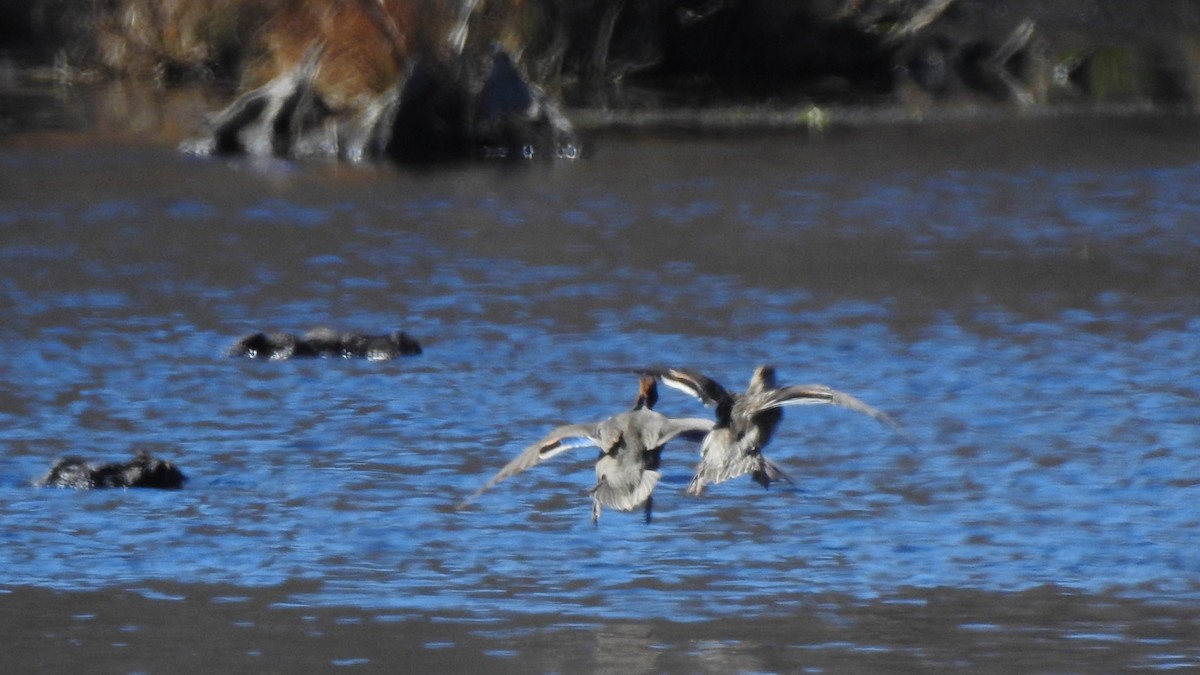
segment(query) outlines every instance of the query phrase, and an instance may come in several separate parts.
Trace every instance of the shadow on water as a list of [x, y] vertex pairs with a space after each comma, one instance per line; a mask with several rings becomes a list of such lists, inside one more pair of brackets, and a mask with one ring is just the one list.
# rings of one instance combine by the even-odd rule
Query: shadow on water
[[[483, 164], [430, 173], [319, 164], [201, 160], [176, 154], [173, 140], [62, 125], [55, 132], [7, 133], [0, 155], [0, 332], [7, 354], [0, 362], [0, 599], [14, 668], [99, 663], [118, 671], [338, 667], [521, 671], [769, 671], [877, 669], [1089, 672], [1196, 665], [1197, 466], [1200, 300], [1196, 290], [1200, 125], [1188, 117], [1022, 119], [866, 127], [813, 138], [782, 133], [728, 138], [601, 134], [588, 161], [514, 171]], [[702, 500], [684, 496], [696, 447], [668, 445], [651, 527], [632, 515], [606, 512], [598, 529], [589, 526], [590, 453], [563, 457], [498, 485], [466, 512], [452, 508], [522, 447], [559, 423], [601, 419], [629, 405], [635, 381], [622, 369], [666, 362], [699, 368], [728, 385], [742, 385], [755, 363], [775, 363], [784, 382], [827, 382], [897, 416], [921, 446], [914, 453], [866, 418], [831, 409], [790, 409], [768, 453], [797, 479], [797, 489], [762, 491], [745, 480], [713, 487]], [[264, 363], [221, 356], [236, 337], [257, 330], [303, 331], [317, 324], [377, 334], [403, 328], [422, 342], [424, 355], [384, 362], [317, 360]], [[64, 453], [120, 461], [138, 447], [176, 463], [192, 480], [179, 492], [33, 490], [27, 483]], [[671, 415], [705, 414], [686, 397], [665, 391], [658, 408]]]

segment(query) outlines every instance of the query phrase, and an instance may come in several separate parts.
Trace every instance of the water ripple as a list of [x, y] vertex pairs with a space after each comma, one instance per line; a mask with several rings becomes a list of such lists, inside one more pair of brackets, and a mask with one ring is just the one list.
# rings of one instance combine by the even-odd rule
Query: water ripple
[[[309, 579], [294, 603], [371, 608], [395, 614], [449, 611], [697, 619], [776, 615], [829, 593], [870, 601], [938, 587], [1014, 593], [1044, 586], [1146, 598], [1195, 598], [1200, 577], [1194, 495], [1199, 483], [1200, 312], [1190, 280], [1196, 264], [1194, 165], [1145, 169], [950, 169], [831, 174], [800, 170], [761, 174], [707, 157], [679, 167], [635, 168], [619, 154], [563, 173], [498, 176], [470, 167], [435, 176], [236, 173], [159, 158], [161, 172], [206, 172], [202, 189], [145, 196], [133, 184], [44, 204], [11, 194], [0, 199], [6, 358], [0, 362], [0, 512], [0, 583], [60, 588], [142, 587], [161, 580], [260, 588]], [[761, 490], [744, 479], [713, 487], [702, 500], [684, 496], [696, 447], [668, 446], [652, 526], [633, 515], [606, 512], [596, 530], [589, 523], [590, 453], [563, 458], [502, 483], [464, 512], [452, 507], [522, 447], [558, 423], [600, 419], [630, 404], [633, 367], [664, 362], [699, 367], [732, 387], [769, 361], [787, 382], [825, 382], [855, 394], [897, 416], [918, 442], [916, 453], [869, 419], [834, 409], [790, 409], [768, 453], [798, 478], [796, 489]], [[302, 331], [317, 324], [366, 331], [409, 330], [427, 347], [423, 356], [378, 363], [344, 360], [260, 362], [221, 357], [234, 337], [256, 330]], [[26, 483], [64, 453], [117, 460], [142, 447], [179, 463], [191, 481], [176, 493], [33, 490]], [[659, 407], [672, 415], [705, 414], [694, 401], [665, 390]], [[1073, 639], [1102, 644], [1117, 634], [1081, 626]], [[964, 623], [960, 630], [988, 634], [989, 625]], [[118, 157], [113, 171], [144, 170]], [[351, 655], [333, 665], [363, 665]]]

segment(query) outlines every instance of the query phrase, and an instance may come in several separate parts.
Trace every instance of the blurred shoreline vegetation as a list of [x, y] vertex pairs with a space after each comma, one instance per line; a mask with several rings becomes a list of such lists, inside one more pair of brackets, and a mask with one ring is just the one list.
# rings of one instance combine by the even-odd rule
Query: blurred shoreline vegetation
[[[477, 42], [498, 42], [514, 53], [534, 81], [580, 113], [583, 125], [696, 124], [691, 112], [718, 109], [743, 113], [748, 124], [818, 128], [830, 122], [828, 110], [841, 108], [902, 110], [909, 119], [936, 115], [940, 111], [984, 107], [1021, 111], [1069, 107], [1131, 106], [1140, 109], [1191, 110], [1200, 95], [1200, 0], [1155, 0], [1146, 4], [1110, 0], [784, 0], [329, 0], [328, 6], [362, 3], [386, 9], [408, 6], [423, 25], [402, 27], [412, 53], [437, 49], [454, 17], [461, 17]], [[198, 83], [220, 85], [229, 93], [252, 85], [270, 51], [267, 28], [283, 14], [305, 11], [307, 0], [8, 0], [0, 10], [0, 59], [59, 82], [140, 81], [162, 88]]]

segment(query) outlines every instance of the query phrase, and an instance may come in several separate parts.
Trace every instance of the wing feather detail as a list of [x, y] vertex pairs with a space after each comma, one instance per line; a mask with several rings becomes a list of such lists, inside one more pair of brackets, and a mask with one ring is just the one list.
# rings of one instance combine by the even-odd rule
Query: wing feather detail
[[661, 446], [678, 437], [691, 442], [701, 442], [713, 428], [715, 422], [711, 419], [699, 418], [666, 418], [664, 427], [660, 432], [657, 443], [651, 444], [655, 447]]
[[528, 446], [518, 455], [503, 467], [498, 472], [473, 494], [458, 505], [458, 509], [464, 508], [476, 499], [484, 492], [503, 480], [534, 466], [565, 451], [585, 447], [596, 447], [598, 443], [598, 424], [573, 424], [557, 427], [537, 442]]
[[916, 443], [898, 422], [888, 414], [847, 393], [822, 385], [814, 385], [810, 384], [785, 387], [771, 392], [771, 398], [776, 400], [773, 407], [788, 405], [798, 405], [824, 403], [867, 415], [889, 428], [913, 449], [917, 448]]
[[731, 395], [724, 387], [714, 380], [704, 375], [692, 370], [680, 368], [655, 368], [644, 371], [655, 377], [665, 385], [683, 392], [699, 400], [707, 406], [715, 406], [730, 399]]

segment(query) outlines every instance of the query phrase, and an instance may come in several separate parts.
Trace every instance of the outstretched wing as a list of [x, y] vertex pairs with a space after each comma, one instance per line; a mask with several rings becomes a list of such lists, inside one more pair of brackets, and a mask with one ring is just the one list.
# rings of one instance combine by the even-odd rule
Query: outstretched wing
[[663, 367], [649, 368], [643, 372], [652, 375], [665, 385], [684, 392], [698, 399], [707, 406], [715, 406], [727, 401], [731, 398], [731, 394], [719, 383], [704, 375], [688, 369]]
[[473, 494], [458, 505], [458, 509], [464, 508], [484, 492], [506, 478], [521, 472], [565, 451], [585, 447], [595, 447], [598, 442], [598, 424], [576, 424], [557, 427], [537, 442], [527, 447], [516, 457], [507, 464]]
[[855, 397], [824, 385], [813, 385], [795, 385], [773, 390], [766, 394], [761, 404], [761, 409], [773, 408], [787, 405], [828, 404], [865, 414], [890, 428], [908, 444], [915, 449], [916, 444], [907, 433], [892, 417]]
[[665, 418], [664, 423], [658, 434], [657, 442], [651, 443], [650, 447], [659, 447], [677, 437], [693, 442], [701, 442], [712, 429], [715, 423], [711, 419], [693, 418]]

